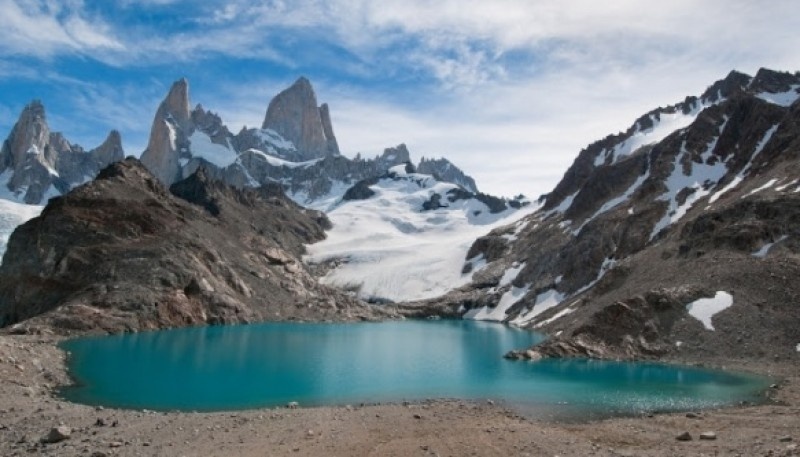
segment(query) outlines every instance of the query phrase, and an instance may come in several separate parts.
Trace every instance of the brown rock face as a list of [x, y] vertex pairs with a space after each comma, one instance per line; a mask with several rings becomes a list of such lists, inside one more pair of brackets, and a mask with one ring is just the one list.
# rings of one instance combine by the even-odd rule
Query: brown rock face
[[191, 121], [189, 109], [189, 102], [188, 83], [186, 79], [180, 79], [173, 84], [167, 96], [160, 105], [155, 115], [147, 148], [142, 154], [141, 161], [160, 181], [168, 186], [180, 179], [180, 166], [179, 161], [181, 149], [186, 147], [187, 138], [191, 131]]
[[12, 234], [0, 273], [0, 324], [9, 325], [22, 322], [23, 328], [45, 326], [62, 331], [125, 331], [190, 325], [296, 319], [339, 320], [372, 318], [377, 311], [343, 294], [318, 284], [299, 259], [304, 244], [323, 238], [324, 215], [298, 207], [273, 188], [240, 191], [210, 180], [202, 170], [173, 186], [174, 196], [135, 159], [128, 159], [103, 170], [95, 181], [80, 187], [65, 196], [51, 200], [40, 216], [22, 225]]
[[332, 122], [330, 116], [329, 107], [327, 103], [323, 103], [319, 108], [323, 130], [327, 143], [327, 152], [331, 155], [339, 155], [340, 153], [337, 141], [333, 131]]
[[8, 158], [4, 157], [5, 167], [23, 163], [29, 151], [44, 153], [45, 149], [50, 137], [50, 131], [46, 121], [45, 108], [39, 100], [35, 100], [28, 104], [23, 110], [9, 137], [4, 144], [4, 152], [8, 149]]
[[324, 157], [328, 155], [338, 155], [339, 151], [333, 131], [327, 106], [318, 107], [316, 97], [312, 86], [306, 78], [301, 77], [290, 87], [273, 98], [268, 107], [262, 128], [273, 130], [289, 141], [293, 142], [298, 151], [301, 160], [308, 160]]

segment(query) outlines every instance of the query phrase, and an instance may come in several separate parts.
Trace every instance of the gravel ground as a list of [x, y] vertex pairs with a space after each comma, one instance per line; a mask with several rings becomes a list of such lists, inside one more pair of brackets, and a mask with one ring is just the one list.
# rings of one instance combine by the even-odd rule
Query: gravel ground
[[[800, 455], [800, 370], [796, 364], [708, 361], [703, 363], [772, 375], [782, 380], [769, 391], [772, 401], [764, 405], [630, 418], [618, 418], [579, 423], [559, 423], [522, 416], [505, 406], [488, 402], [441, 400], [410, 404], [258, 410], [221, 413], [165, 413], [95, 408], [61, 401], [53, 392], [70, 381], [65, 372], [64, 355], [56, 346], [56, 338], [36, 336], [0, 336], [0, 456], [46, 455], [63, 456], [261, 456], [265, 455], [318, 456], [404, 456], [408, 455], [475, 456], [603, 456], [622, 455], [637, 456], [718, 455], [767, 456]], [[68, 439], [54, 432], [50, 438], [59, 442], [43, 443], [54, 428], [61, 426]], [[692, 437], [688, 442], [676, 439], [686, 431]], [[700, 439], [703, 432], [713, 432], [715, 439]]]

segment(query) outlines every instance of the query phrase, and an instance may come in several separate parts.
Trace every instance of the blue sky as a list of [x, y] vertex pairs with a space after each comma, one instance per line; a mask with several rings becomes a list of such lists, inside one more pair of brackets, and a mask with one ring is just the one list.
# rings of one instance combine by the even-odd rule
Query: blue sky
[[584, 145], [628, 127], [635, 118], [649, 110], [698, 93], [734, 68], [752, 74], [760, 67], [800, 71], [800, 19], [795, 1], [673, 0], [664, 5], [638, 1], [488, 0], [296, 0], [249, 1], [119, 0], [0, 0], [0, 136], [5, 137], [25, 104], [36, 97], [46, 104], [50, 126], [88, 149], [97, 145], [112, 127], [121, 131], [127, 154], [139, 155], [144, 147], [155, 110], [174, 79], [189, 78], [192, 101], [220, 114], [231, 130], [260, 125], [270, 98], [302, 74], [315, 85], [319, 101], [330, 105], [335, 130], [344, 155], [377, 154], [385, 147], [407, 142], [414, 158], [444, 155], [476, 178], [481, 189], [496, 194], [537, 196], [551, 189]]

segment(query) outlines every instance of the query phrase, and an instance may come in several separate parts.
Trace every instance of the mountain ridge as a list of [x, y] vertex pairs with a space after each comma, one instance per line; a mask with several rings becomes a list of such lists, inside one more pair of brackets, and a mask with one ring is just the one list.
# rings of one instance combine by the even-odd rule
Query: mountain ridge
[[51, 131], [47, 122], [45, 108], [40, 100], [34, 100], [24, 108], [0, 150], [0, 185], [2, 185], [2, 197], [10, 200], [28, 204], [40, 204], [50, 198], [67, 192], [72, 188], [93, 178], [99, 170], [109, 164], [122, 159], [124, 155], [119, 132], [115, 130], [110, 131], [103, 143], [90, 151], [85, 151], [81, 146], [72, 144], [59, 132]]
[[[472, 283], [443, 297], [410, 305], [407, 312], [414, 315], [425, 311], [488, 320], [541, 329], [554, 336], [548, 343], [516, 355], [533, 357], [574, 355], [607, 358], [666, 357], [707, 345], [715, 347], [707, 353], [730, 355], [739, 349], [732, 334], [749, 327], [755, 335], [747, 354], [753, 356], [768, 346], [768, 339], [780, 340], [774, 354], [793, 357], [800, 335], [793, 328], [800, 320], [796, 307], [780, 306], [800, 291], [769, 276], [784, 277], [774, 266], [781, 265], [786, 272], [798, 269], [795, 213], [800, 187], [800, 170], [795, 162], [800, 153], [800, 75], [761, 69], [754, 78], [734, 71], [708, 88], [701, 97], [687, 97], [683, 102], [651, 111], [635, 121], [625, 133], [610, 135], [582, 150], [553, 191], [543, 197], [541, 209], [521, 222], [496, 229], [476, 242], [470, 250], [464, 268], [480, 265]], [[707, 332], [697, 326], [686, 308], [696, 300], [722, 291], [734, 297], [730, 309], [720, 313], [718, 332]], [[755, 306], [768, 296], [769, 310]], [[614, 327], [619, 318], [629, 324]]]
[[[282, 91], [270, 101], [261, 129], [243, 128], [236, 134], [231, 133], [218, 115], [206, 110], [200, 105], [189, 111], [189, 85], [185, 79], [175, 81], [154, 117], [149, 145], [142, 155], [142, 162], [167, 185], [187, 176], [203, 164], [214, 177], [237, 187], [251, 187], [272, 182], [280, 183], [291, 197], [302, 204], [322, 208], [317, 202], [341, 197], [346, 188], [360, 181], [383, 175], [392, 167], [412, 160], [405, 143], [387, 149], [375, 158], [365, 158], [358, 154], [352, 159], [341, 155], [334, 133], [329, 106], [324, 103], [318, 106], [313, 86], [307, 78], [301, 76], [295, 83]], [[433, 159], [422, 158], [416, 168], [441, 180], [457, 184], [474, 193], [479, 193], [474, 180], [445, 158]]]
[[192, 325], [304, 319], [359, 320], [391, 315], [318, 283], [300, 260], [305, 244], [323, 238], [327, 221], [323, 214], [296, 206], [279, 188], [237, 189], [211, 179], [202, 168], [168, 190], [136, 158], [129, 158], [102, 169], [97, 178], [62, 197], [51, 199], [41, 214], [20, 226], [12, 235], [0, 271], [0, 323], [23, 331], [46, 328], [64, 333], [121, 332]]

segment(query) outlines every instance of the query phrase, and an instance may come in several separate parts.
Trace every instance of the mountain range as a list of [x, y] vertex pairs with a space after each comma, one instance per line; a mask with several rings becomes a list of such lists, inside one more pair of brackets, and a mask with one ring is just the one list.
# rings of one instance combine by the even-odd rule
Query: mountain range
[[[364, 320], [378, 316], [451, 317], [495, 321], [544, 331], [551, 337], [541, 345], [508, 354], [516, 358], [579, 356], [607, 358], [797, 357], [800, 335], [798, 231], [800, 224], [800, 74], [761, 69], [754, 77], [734, 71], [698, 95], [644, 114], [625, 131], [605, 137], [581, 150], [556, 187], [534, 203], [480, 194], [474, 181], [444, 158], [411, 163], [408, 149], [401, 144], [372, 159], [343, 157], [339, 150], [328, 105], [319, 105], [310, 82], [303, 77], [271, 100], [261, 128], [231, 133], [218, 116], [199, 105], [190, 110], [187, 80], [176, 81], [156, 112], [148, 146], [139, 162], [132, 158], [105, 169], [97, 179], [51, 201], [41, 215], [14, 231], [0, 273], [0, 313], [7, 325], [33, 318], [50, 326], [74, 328], [95, 311], [109, 318], [87, 326], [114, 329], [315, 317], [318, 302], [333, 303], [322, 319], [343, 318], [336, 302], [341, 299]], [[281, 272], [271, 284], [289, 295], [273, 301], [256, 278], [272, 277], [277, 264]], [[137, 277], [153, 291], [145, 311], [122, 297], [142, 295]], [[249, 216], [265, 201], [282, 202], [280, 216]], [[137, 209], [108, 218], [87, 209], [113, 204]], [[197, 240], [212, 237], [232, 248], [223, 253]], [[75, 279], [71, 265], [79, 265], [86, 275]], [[264, 246], [262, 259], [247, 246]], [[107, 258], [100, 272], [87, 267]], [[122, 251], [110, 254], [109, 240]], [[17, 126], [6, 144], [15, 144]], [[294, 235], [274, 238], [288, 229]], [[154, 263], [156, 273], [142, 271]], [[184, 234], [163, 245], [175, 233]], [[192, 271], [208, 272], [200, 279]]]
[[[436, 296], [470, 280], [458, 267], [471, 242], [497, 225], [522, 215], [529, 202], [522, 196], [510, 200], [479, 193], [474, 180], [446, 159], [422, 159], [415, 165], [405, 144], [388, 148], [374, 159], [341, 156], [327, 105], [318, 106], [313, 86], [303, 77], [270, 101], [262, 127], [232, 134], [218, 115], [198, 105], [190, 110], [188, 80], [176, 81], [156, 111], [147, 148], [139, 160], [122, 158], [121, 148], [94, 182], [90, 179], [98, 170], [87, 171], [85, 183], [69, 182], [36, 199], [31, 193], [27, 201], [38, 204], [53, 196], [40, 216], [21, 226], [11, 235], [0, 275], [0, 319], [11, 324], [43, 314], [43, 320], [72, 329], [99, 327], [108, 331], [182, 325], [203, 322], [249, 322], [255, 320], [307, 318], [308, 309], [283, 308], [286, 302], [307, 300], [315, 289], [301, 260], [305, 244], [322, 241], [306, 259], [317, 274], [327, 273], [322, 282], [348, 290], [355, 298], [338, 296], [322, 285], [323, 295], [347, 303], [358, 303], [357, 298], [383, 302]], [[225, 256], [212, 254], [190, 261], [170, 248], [179, 245], [190, 252], [203, 244], [187, 233], [242, 247], [270, 233], [297, 232], [296, 238], [279, 237], [269, 249], [288, 250], [277, 264], [291, 266], [288, 276], [302, 288], [290, 287], [291, 281], [281, 280], [285, 294], [271, 293], [267, 312], [257, 302], [265, 297], [264, 288], [246, 285], [255, 268], [232, 254], [231, 268], [220, 270], [214, 264]], [[316, 210], [329, 213], [320, 227], [293, 230], [290, 213]], [[175, 198], [204, 208], [212, 217], [231, 225], [223, 234], [206, 229], [207, 223], [199, 220]], [[254, 193], [284, 200], [285, 211], [258, 219]], [[205, 284], [190, 273], [198, 269], [209, 272], [204, 280], [213, 299], [203, 301], [185, 291], [196, 288], [185, 281]], [[16, 207], [6, 222], [9, 232], [42, 209]], [[425, 276], [398, 276], [392, 269], [404, 263], [411, 269], [421, 262], [430, 265]], [[173, 258], [165, 266], [147, 269], [147, 264], [130, 264], [130, 258]], [[180, 190], [202, 181], [198, 199], [188, 197]], [[385, 275], [366, 277], [356, 285], [351, 278], [365, 269]], [[252, 232], [233, 228], [235, 218], [251, 221]], [[27, 108], [7, 143], [29, 123]], [[156, 305], [156, 310], [135, 309], [130, 300]], [[81, 219], [96, 220], [87, 233], [81, 230]], [[49, 129], [43, 115], [36, 118], [38, 130]], [[387, 311], [361, 309], [363, 316], [382, 315]], [[176, 239], [172, 231], [175, 225], [187, 225]], [[93, 324], [79, 325], [88, 313]], [[391, 289], [386, 287], [385, 276], [393, 277]], [[135, 254], [127, 255], [132, 245], [139, 245]], [[237, 209], [244, 201], [251, 210]], [[9, 192], [19, 190], [9, 181]], [[276, 218], [286, 224], [266, 222]], [[169, 247], [160, 241], [172, 239]], [[139, 238], [147, 237], [146, 248]], [[111, 242], [119, 247], [108, 251]], [[444, 253], [448, 262], [439, 263]]]
[[[411, 162], [410, 153], [404, 144], [388, 148], [381, 155], [371, 159], [364, 159], [359, 155], [351, 159], [340, 154], [327, 103], [318, 106], [315, 92], [308, 79], [302, 77], [271, 99], [261, 128], [243, 128], [234, 136], [218, 116], [199, 105], [190, 110], [188, 82], [184, 79], [175, 82], [159, 107], [154, 118], [148, 145], [141, 157], [142, 162], [166, 185], [189, 176], [201, 165], [206, 166], [212, 176], [236, 187], [255, 187], [272, 181], [282, 184], [288, 195], [300, 204], [325, 209], [340, 199], [346, 190], [358, 182], [382, 175], [394, 166]], [[446, 159], [423, 160], [417, 166], [419, 171], [456, 184], [473, 193], [479, 192], [474, 180]]]

